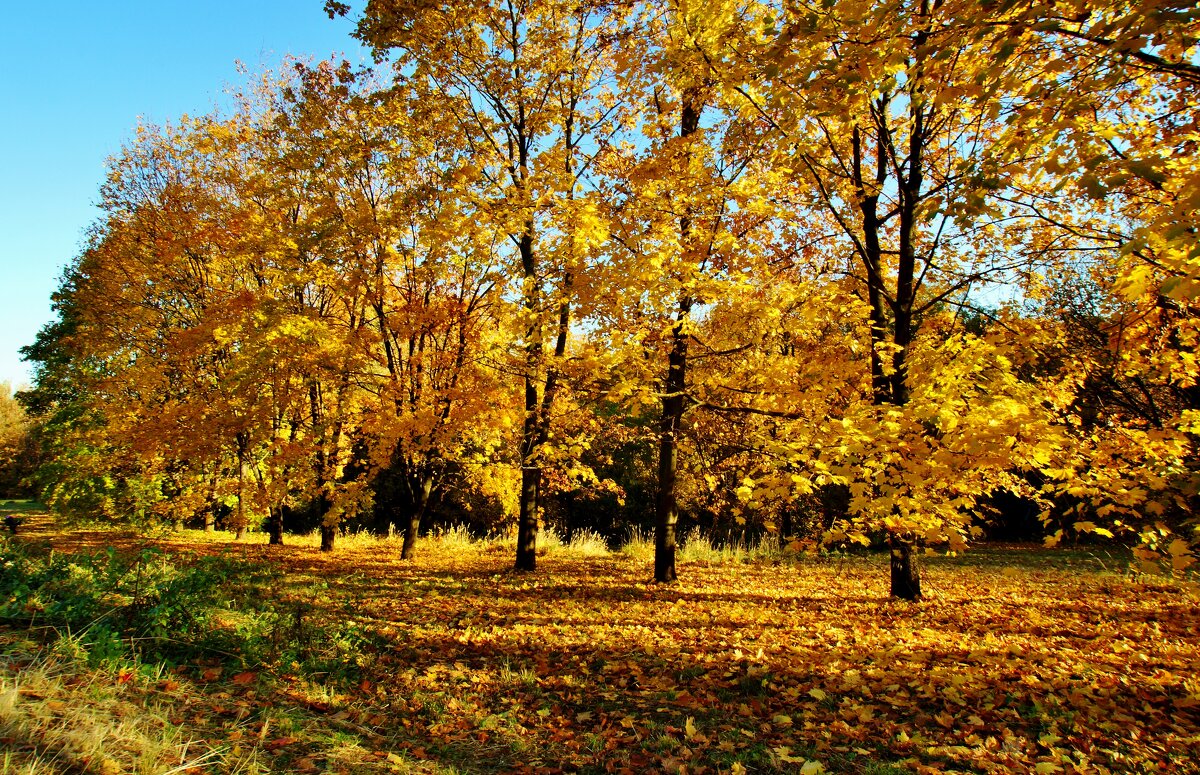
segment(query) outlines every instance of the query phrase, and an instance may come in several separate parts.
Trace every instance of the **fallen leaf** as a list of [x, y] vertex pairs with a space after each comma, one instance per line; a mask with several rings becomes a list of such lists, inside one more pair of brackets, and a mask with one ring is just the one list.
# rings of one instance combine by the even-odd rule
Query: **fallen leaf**
[[280, 737], [265, 744], [263, 747], [270, 751], [274, 751], [294, 744], [300, 741], [299, 739], [294, 737]]

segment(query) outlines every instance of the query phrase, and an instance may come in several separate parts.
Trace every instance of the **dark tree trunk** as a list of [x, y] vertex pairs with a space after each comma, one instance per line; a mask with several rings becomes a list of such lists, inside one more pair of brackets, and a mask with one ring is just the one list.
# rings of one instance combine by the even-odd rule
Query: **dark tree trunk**
[[[524, 305], [530, 317], [529, 327], [525, 335], [525, 417], [522, 430], [521, 449], [522, 482], [519, 498], [518, 530], [515, 567], [516, 571], [534, 571], [536, 567], [536, 545], [538, 526], [538, 486], [540, 482], [541, 468], [535, 457], [540, 439], [543, 435], [538, 387], [544, 364], [544, 356], [540, 318], [541, 293], [536, 270], [534, 247], [534, 225], [529, 221], [519, 239], [523, 277], [533, 285], [525, 293]], [[522, 170], [525, 161], [522, 147]]]
[[[676, 530], [678, 519], [676, 488], [678, 472], [678, 437], [686, 404], [685, 398], [688, 342], [687, 325], [693, 300], [686, 291], [681, 290], [676, 319], [672, 332], [667, 372], [663, 386], [662, 413], [659, 425], [660, 440], [655, 532], [655, 563], [654, 578], [656, 582], [667, 583], [676, 581]], [[703, 104], [700, 88], [685, 89], [681, 105], [680, 136], [688, 139], [698, 131]], [[683, 251], [690, 253], [692, 228], [691, 217], [685, 215], [680, 218], [680, 244]]]
[[415, 553], [415, 548], [420, 526], [421, 519], [421, 515], [414, 510], [414, 511], [406, 521], [401, 554], [401, 559], [412, 559]]
[[[861, 213], [863, 238], [860, 249], [860, 255], [866, 273], [870, 323], [872, 391], [873, 402], [878, 405], [890, 402], [892, 398], [891, 383], [885, 372], [881, 345], [887, 342], [890, 328], [888, 319], [882, 272], [883, 261], [879, 233], [881, 224], [878, 213], [878, 194], [872, 193], [873, 188], [867, 184], [868, 178], [864, 165], [863, 133], [857, 125], [853, 128], [851, 138], [854, 181], [860, 196], [859, 208]], [[886, 159], [879, 153], [873, 179], [875, 187], [881, 186], [886, 177]]]
[[318, 501], [318, 512], [320, 519], [320, 534], [321, 540], [320, 547], [320, 551], [325, 552], [333, 552], [335, 545], [335, 541], [337, 533], [337, 528], [336, 524], [332, 524], [327, 521], [327, 516], [333, 505], [328, 495], [323, 492]]
[[655, 538], [655, 582], [676, 581], [676, 530], [678, 518], [678, 506], [675, 492], [678, 470], [678, 435], [685, 406], [684, 394], [686, 373], [687, 341], [683, 323], [690, 301], [680, 304], [680, 319], [674, 326], [667, 378], [664, 382], [663, 412], [660, 421], [660, 440]]
[[[923, 157], [926, 139], [925, 108], [920, 79], [920, 54], [918, 54], [914, 90], [910, 93], [909, 109], [912, 113], [913, 123], [909, 138], [907, 176], [899, 176], [898, 185], [900, 192], [897, 276], [895, 299], [893, 307], [895, 351], [893, 357], [891, 381], [891, 404], [905, 406], [911, 397], [908, 376], [908, 352], [917, 330], [918, 322], [913, 315], [918, 283], [916, 250], [919, 207], [923, 182]], [[915, 602], [922, 597], [919, 570], [911, 541], [894, 534], [891, 538], [891, 596]], [[914, 41], [918, 49], [925, 44], [926, 34], [919, 31]], [[928, 3], [923, 0], [920, 15], [928, 17]]]
[[283, 545], [283, 506], [278, 506], [270, 511], [268, 522], [269, 545]]
[[414, 556], [416, 541], [418, 537], [421, 522], [423, 518], [432, 492], [433, 482], [432, 476], [426, 474], [420, 481], [414, 491], [413, 503], [409, 517], [406, 522], [404, 538], [401, 555], [401, 559], [410, 559]]
[[922, 598], [919, 568], [913, 550], [913, 546], [909, 543], [894, 537], [891, 541], [891, 556], [890, 593], [892, 597], [912, 601], [916, 601]]
[[[909, 107], [915, 111], [908, 151], [907, 175], [897, 172], [899, 191], [896, 280], [894, 298], [888, 299], [885, 287], [883, 252], [880, 239], [883, 222], [878, 213], [878, 194], [869, 193], [882, 187], [888, 176], [887, 159], [895, 156], [884, 151], [893, 137], [886, 124], [888, 97], [881, 97], [874, 112], [876, 155], [873, 186], [867, 184], [867, 173], [864, 169], [863, 134], [857, 125], [851, 137], [854, 182], [859, 191], [863, 238], [859, 248], [867, 279], [872, 352], [871, 359], [873, 401], [875, 405], [906, 406], [910, 397], [907, 357], [919, 323], [914, 312], [918, 278], [915, 234], [921, 192], [925, 128], [921, 102], [914, 92]], [[890, 590], [893, 597], [908, 600], [919, 600], [921, 596], [919, 571], [911, 543], [898, 533], [890, 533], [888, 539], [891, 550]], [[890, 374], [883, 367], [884, 344], [893, 350]]]
[[537, 511], [538, 490], [541, 468], [526, 465], [522, 470], [522, 480], [515, 569], [519, 571], [534, 571], [536, 567], [536, 542], [538, 526]]
[[237, 505], [234, 528], [235, 540], [241, 540], [245, 534], [247, 522], [245, 505], [246, 493], [246, 475], [249, 441], [248, 433], [240, 432], [236, 436], [238, 468]]

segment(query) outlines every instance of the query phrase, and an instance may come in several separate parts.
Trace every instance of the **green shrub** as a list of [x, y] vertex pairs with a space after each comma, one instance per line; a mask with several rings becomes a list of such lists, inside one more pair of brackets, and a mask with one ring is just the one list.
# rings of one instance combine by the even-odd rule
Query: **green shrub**
[[223, 557], [174, 557], [150, 548], [130, 557], [111, 550], [95, 554], [32, 554], [22, 544], [0, 540], [0, 622], [57, 632], [59, 646], [94, 665], [127, 659], [173, 662], [216, 658], [245, 666], [279, 664], [332, 677], [354, 678], [372, 650], [371, 636], [354, 622], [331, 618], [308, 602], [280, 598], [277, 573], [265, 566]]
[[0, 543], [0, 621], [17, 625], [51, 627], [76, 636], [88, 647], [89, 661], [101, 661], [131, 652], [163, 658], [184, 657], [213, 649], [223, 630], [213, 615], [247, 603], [251, 588], [265, 584], [267, 575], [261, 567], [220, 558], [174, 558], [149, 548], [129, 558], [111, 549], [101, 553], [72, 555], [53, 552], [40, 556], [13, 542]]

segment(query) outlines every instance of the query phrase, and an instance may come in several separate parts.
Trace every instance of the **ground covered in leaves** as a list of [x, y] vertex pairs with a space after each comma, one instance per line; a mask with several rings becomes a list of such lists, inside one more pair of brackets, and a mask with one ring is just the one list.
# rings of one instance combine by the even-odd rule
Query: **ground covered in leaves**
[[[9, 749], [33, 751], [48, 763], [68, 745], [39, 738], [34, 724], [18, 734], [20, 715], [66, 713], [70, 697], [56, 698], [53, 686], [21, 687], [21, 671], [68, 672], [71, 663], [120, 701], [157, 713], [175, 748], [137, 771], [164, 772], [181, 765], [196, 772], [864, 772], [1200, 772], [1200, 612], [1189, 586], [1164, 577], [1136, 576], [1098, 552], [995, 548], [925, 562], [927, 600], [913, 605], [887, 599], [885, 558], [869, 556], [682, 563], [676, 585], [651, 585], [646, 557], [555, 549], [541, 557], [536, 574], [514, 574], [506, 547], [455, 540], [426, 541], [416, 562], [400, 561], [397, 542], [353, 541], [329, 556], [305, 546], [273, 548], [191, 533], [158, 541], [169, 553], [222, 554], [270, 571], [271, 582], [257, 590], [274, 624], [263, 642], [292, 644], [245, 655], [206, 652], [165, 665], [89, 662], [50, 646], [47, 633], [8, 624], [0, 633], [5, 655], [0, 710]], [[52, 542], [61, 552], [141, 546], [146, 539], [104, 531], [64, 533], [36, 521], [18, 542]], [[75, 766], [102, 772], [134, 769], [95, 753], [75, 753]], [[232, 606], [215, 625], [237, 631], [246, 616]]]

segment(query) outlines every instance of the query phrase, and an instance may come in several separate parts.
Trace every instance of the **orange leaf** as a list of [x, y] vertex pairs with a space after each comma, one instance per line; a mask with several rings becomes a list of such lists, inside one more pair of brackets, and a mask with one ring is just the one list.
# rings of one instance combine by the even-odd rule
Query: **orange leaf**
[[279, 749], [299, 742], [299, 739], [294, 737], [281, 737], [267, 743], [263, 746], [269, 751], [274, 751]]

